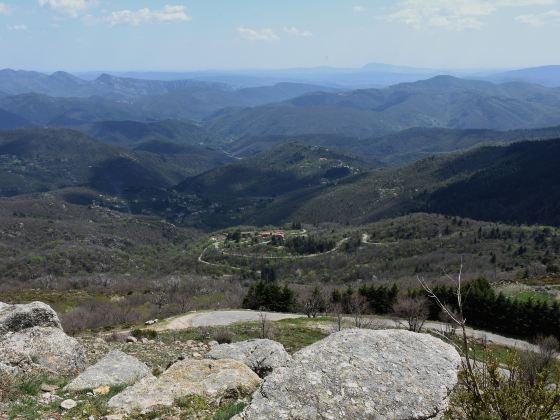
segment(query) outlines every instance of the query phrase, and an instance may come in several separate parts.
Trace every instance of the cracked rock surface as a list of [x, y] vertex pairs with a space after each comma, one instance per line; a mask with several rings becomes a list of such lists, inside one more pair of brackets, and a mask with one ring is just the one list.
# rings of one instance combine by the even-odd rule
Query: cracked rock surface
[[432, 336], [400, 330], [368, 330], [352, 329], [336, 333], [296, 353], [286, 367], [279, 367], [266, 377], [260, 388], [254, 393], [252, 402], [237, 418], [254, 420], [259, 419], [322, 419], [421, 419], [436, 418], [442, 415], [448, 404], [448, 397], [457, 382], [457, 373], [461, 362], [459, 354], [452, 346]]
[[275, 341], [267, 339], [255, 339], [229, 344], [222, 344], [213, 347], [206, 357], [213, 359], [232, 359], [237, 360], [245, 364], [261, 377], [264, 377], [277, 368], [285, 365], [292, 359], [286, 351], [283, 345]]
[[235, 400], [249, 396], [256, 390], [261, 381], [259, 377], [245, 365], [238, 361], [230, 359], [216, 360], [202, 360], [188, 359], [175, 363], [158, 377], [148, 375], [135, 384], [110, 399], [108, 405], [113, 411], [128, 413], [139, 411], [150, 411], [159, 406], [172, 406], [177, 399], [186, 397], [197, 396], [212, 400], [230, 399]]

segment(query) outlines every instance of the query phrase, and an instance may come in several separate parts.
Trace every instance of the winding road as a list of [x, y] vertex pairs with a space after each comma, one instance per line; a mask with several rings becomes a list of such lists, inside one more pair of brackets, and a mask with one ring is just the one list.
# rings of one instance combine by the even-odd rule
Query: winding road
[[330, 254], [337, 251], [343, 243], [344, 243], [350, 239], [346, 237], [337, 242], [337, 244], [331, 250], [321, 253], [302, 255], [274, 256], [260, 256], [236, 253], [230, 253], [220, 250], [219, 243], [216, 241], [205, 247], [198, 257], [198, 262], [210, 266], [229, 268], [235, 270], [242, 270], [242, 268], [225, 264], [213, 263], [205, 260], [204, 256], [208, 249], [212, 247], [219, 251], [222, 255], [236, 257], [244, 258], [267, 259], [271, 260], [278, 259], [298, 259], [313, 258]]

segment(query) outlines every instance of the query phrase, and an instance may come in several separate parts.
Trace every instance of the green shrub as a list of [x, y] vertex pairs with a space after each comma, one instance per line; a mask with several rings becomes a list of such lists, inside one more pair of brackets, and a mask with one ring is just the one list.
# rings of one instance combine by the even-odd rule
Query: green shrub
[[218, 410], [213, 416], [212, 420], [229, 420], [234, 416], [242, 412], [245, 407], [246, 407], [247, 403], [239, 401], [241, 402], [236, 402], [226, 405]]
[[560, 409], [560, 393], [558, 373], [555, 366], [543, 369], [534, 376], [534, 381], [529, 380], [526, 371], [527, 367], [518, 353], [513, 351], [509, 352], [507, 360], [504, 366], [500, 365], [494, 353], [490, 350], [486, 350], [483, 357], [484, 363], [478, 365], [471, 375], [466, 369], [459, 375], [459, 382], [451, 399], [450, 408], [447, 413], [450, 418], [462, 418], [470, 420], [490, 420], [509, 419], [513, 420], [540, 419], [544, 420], [555, 418]]
[[41, 388], [41, 384], [42, 384], [46, 378], [33, 376], [28, 376], [30, 377], [25, 377], [21, 379], [17, 385], [17, 390], [22, 394], [31, 395], [29, 396], [34, 396], [38, 394]]
[[135, 329], [131, 331], [131, 335], [137, 339], [146, 338], [154, 340], [158, 337], [158, 335], [157, 331], [149, 329]]
[[27, 258], [27, 262], [30, 264], [38, 264], [43, 263], [46, 261], [46, 257], [45, 256], [37, 255], [32, 255]]
[[15, 418], [29, 420], [40, 419], [40, 413], [38, 405], [36, 399], [30, 396], [25, 396], [19, 400], [15, 403], [10, 405], [8, 412], [8, 418], [13, 419]]

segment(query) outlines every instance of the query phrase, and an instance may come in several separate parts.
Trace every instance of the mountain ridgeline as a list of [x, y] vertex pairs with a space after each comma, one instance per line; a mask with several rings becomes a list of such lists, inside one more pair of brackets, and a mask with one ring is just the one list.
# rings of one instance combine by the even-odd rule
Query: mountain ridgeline
[[130, 120], [149, 121], [170, 119], [191, 120], [201, 120], [224, 108], [235, 108], [256, 106], [285, 100], [316, 91], [335, 92], [334, 88], [310, 84], [294, 83], [278, 83], [274, 85], [245, 88], [234, 88], [225, 84], [191, 80], [173, 80], [169, 81], [147, 80], [119, 77], [103, 74], [92, 81], [83, 80], [64, 72], [59, 72], [49, 75], [35, 72], [17, 71], [6, 69], [0, 71], [0, 108], [18, 115], [37, 125], [66, 126], [105, 120]]
[[373, 137], [416, 127], [437, 127], [444, 128], [505, 130], [560, 125], [560, 89], [522, 83], [508, 83], [499, 85], [488, 82], [458, 79], [450, 76], [439, 76], [428, 80], [396, 85], [382, 89], [372, 89], [335, 93], [316, 92], [282, 102], [241, 110], [233, 110], [214, 117], [209, 126], [217, 133], [226, 137], [313, 134], [319, 133], [361, 138]]

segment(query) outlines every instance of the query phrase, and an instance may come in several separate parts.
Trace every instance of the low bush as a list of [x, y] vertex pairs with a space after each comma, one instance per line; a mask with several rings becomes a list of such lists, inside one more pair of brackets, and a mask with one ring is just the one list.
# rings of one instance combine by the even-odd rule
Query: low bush
[[131, 331], [131, 335], [136, 338], [138, 339], [145, 338], [149, 339], [154, 340], [158, 337], [158, 335], [157, 331], [149, 329], [135, 329]]
[[211, 328], [206, 326], [202, 326], [197, 328], [196, 333], [196, 339], [199, 341], [206, 341], [211, 338]]
[[242, 412], [247, 405], [245, 402], [240, 401], [238, 402], [234, 402], [226, 405], [221, 408], [216, 412], [212, 418], [212, 420], [228, 420], [238, 414]]
[[234, 337], [234, 334], [229, 330], [224, 328], [217, 331], [214, 335], [214, 340], [218, 342], [220, 344], [228, 344], [232, 342]]

